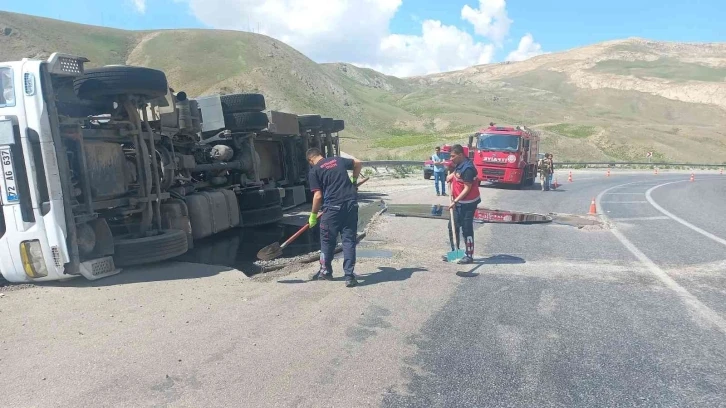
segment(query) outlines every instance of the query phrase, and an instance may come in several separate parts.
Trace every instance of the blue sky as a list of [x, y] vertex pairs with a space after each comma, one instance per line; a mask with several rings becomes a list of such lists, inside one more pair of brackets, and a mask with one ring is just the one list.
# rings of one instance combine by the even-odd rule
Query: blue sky
[[[506, 2], [504, 12], [512, 22], [502, 43], [478, 34], [474, 24], [462, 19], [462, 8], [467, 4], [473, 8], [480, 7], [479, 0], [354, 0], [349, 3], [369, 1], [389, 4], [402, 1], [395, 11], [366, 6], [365, 12], [371, 9], [372, 40], [366, 39], [371, 44], [360, 46], [360, 61], [351, 60], [359, 56], [349, 51], [357, 46], [352, 40], [330, 39], [335, 36], [360, 38], [367, 37], [363, 27], [346, 35], [349, 24], [344, 22], [323, 36], [295, 32], [300, 28], [292, 21], [276, 25], [269, 16], [257, 11], [253, 18], [269, 23], [262, 31], [289, 43], [318, 61], [341, 60], [399, 73], [431, 71], [457, 68], [461, 65], [505, 60], [514, 51], [523, 35], [530, 34], [543, 52], [554, 52], [601, 41], [635, 36], [665, 41], [726, 42], [726, 8], [723, 0], [692, 0], [688, 2], [672, 0], [617, 0], [599, 1], [565, 0], [556, 1], [536, 0], [511, 0]], [[246, 29], [249, 8], [263, 4], [264, 0], [32, 0], [14, 1], [4, 0], [3, 10], [90, 24], [127, 29], [216, 28]], [[466, 50], [447, 52], [445, 48], [457, 48], [458, 36], [449, 37], [449, 44], [434, 44], [438, 30], [426, 39], [421, 37], [423, 20], [435, 20], [446, 26], [454, 26], [463, 39], [473, 41]], [[400, 44], [397, 52], [384, 55], [379, 49], [391, 33], [409, 36]], [[288, 4], [313, 4], [309, 7], [327, 7], [338, 0], [282, 0]], [[362, 9], [352, 9], [340, 15], [369, 21], [360, 16]], [[423, 61], [421, 56], [437, 52], [439, 60]], [[481, 0], [483, 4], [505, 3], [504, 0]], [[392, 55], [401, 55], [401, 47], [410, 53], [399, 60]], [[143, 14], [134, 4], [145, 3]], [[417, 50], [411, 48], [411, 41], [418, 41]], [[295, 13], [291, 13], [290, 20], [295, 20]], [[416, 68], [417, 63], [428, 68]]]

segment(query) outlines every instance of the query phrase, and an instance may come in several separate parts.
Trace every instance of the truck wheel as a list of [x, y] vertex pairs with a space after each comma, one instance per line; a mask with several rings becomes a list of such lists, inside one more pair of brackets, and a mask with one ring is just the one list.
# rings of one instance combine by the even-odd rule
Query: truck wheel
[[238, 199], [240, 211], [252, 210], [275, 205], [280, 205], [281, 201], [280, 192], [276, 187], [272, 189], [265, 189], [250, 191], [245, 191], [240, 194]]
[[149, 68], [130, 66], [108, 66], [88, 70], [80, 77], [74, 80], [74, 91], [79, 98], [91, 100], [98, 99], [106, 99], [120, 95], [128, 94], [139, 95], [150, 99], [165, 96], [168, 91], [168, 84], [165, 74], [161, 71]]
[[261, 94], [230, 94], [220, 96], [223, 112], [224, 114], [246, 112], [260, 112], [266, 109], [265, 97]]
[[158, 231], [157, 235], [139, 238], [119, 238], [115, 240], [115, 246], [114, 263], [118, 266], [129, 266], [157, 262], [170, 259], [181, 255], [187, 252], [188, 248], [188, 242], [186, 232], [179, 230], [172, 229]]
[[245, 211], [241, 211], [241, 227], [254, 227], [279, 222], [283, 217], [282, 205], [268, 207]]
[[321, 130], [324, 132], [328, 133], [332, 133], [333, 131], [334, 124], [334, 120], [331, 118], [321, 118]]
[[431, 178], [431, 174], [427, 173], [424, 173], [424, 177], [426, 180], [430, 180]]
[[321, 124], [322, 119], [320, 115], [308, 114], [310, 115], [298, 115], [298, 120], [301, 130], [308, 129], [320, 129], [322, 122]]
[[239, 112], [224, 115], [225, 126], [230, 130], [253, 131], [258, 131], [264, 129], [268, 126], [269, 122], [267, 115], [263, 112]]
[[333, 119], [333, 128], [332, 132], [337, 133], [335, 132], [339, 132], [345, 129], [345, 125], [344, 120]]

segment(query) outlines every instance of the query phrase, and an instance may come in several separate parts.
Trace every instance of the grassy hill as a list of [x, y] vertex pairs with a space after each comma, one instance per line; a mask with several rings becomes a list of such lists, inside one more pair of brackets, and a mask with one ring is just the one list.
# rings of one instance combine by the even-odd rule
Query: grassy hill
[[364, 158], [425, 157], [436, 144], [466, 141], [466, 135], [490, 121], [503, 124], [527, 124], [543, 131], [544, 149], [552, 152], [561, 160], [641, 160], [647, 151], [653, 151], [657, 159], [700, 162], [726, 163], [726, 44], [662, 43], [633, 38], [544, 55], [522, 62], [481, 65], [459, 71], [412, 78], [397, 78], [343, 63], [318, 64], [278, 40], [252, 33], [211, 30], [171, 30], [135, 32], [82, 25], [0, 11], [0, 61], [31, 57], [42, 58], [57, 50], [87, 56], [93, 65], [132, 63], [164, 70], [172, 87], [196, 96], [214, 93], [257, 92], [265, 94], [270, 108], [299, 113], [319, 113], [346, 119], [348, 127], [344, 134], [344, 150]]

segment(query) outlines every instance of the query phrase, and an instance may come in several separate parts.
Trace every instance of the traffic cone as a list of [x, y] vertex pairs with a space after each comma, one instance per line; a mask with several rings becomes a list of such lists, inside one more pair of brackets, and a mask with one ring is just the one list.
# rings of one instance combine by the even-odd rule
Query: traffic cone
[[590, 215], [594, 215], [597, 213], [595, 199], [593, 196], [590, 206], [589, 213]]
[[572, 174], [571, 170], [569, 173], [568, 182], [573, 182]]
[[558, 187], [559, 186], [558, 181], [556, 178], [554, 182], [553, 189], [555, 189], [555, 191]]
[[610, 177], [610, 170], [608, 167], [606, 177]]
[[659, 168], [655, 167], [654, 172], [655, 175], [658, 175], [658, 169]]
[[691, 174], [690, 180], [691, 182], [695, 181], [695, 176], [693, 172]]

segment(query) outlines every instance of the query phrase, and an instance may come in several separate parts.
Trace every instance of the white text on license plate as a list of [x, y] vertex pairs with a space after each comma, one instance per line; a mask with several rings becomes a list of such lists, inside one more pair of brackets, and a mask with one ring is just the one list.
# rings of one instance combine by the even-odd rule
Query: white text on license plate
[[4, 187], [2, 192], [3, 196], [3, 202], [7, 204], [13, 203], [17, 203], [19, 199], [16, 185], [14, 167], [10, 147], [6, 146], [0, 146], [0, 162], [2, 173], [2, 178], [4, 183]]

